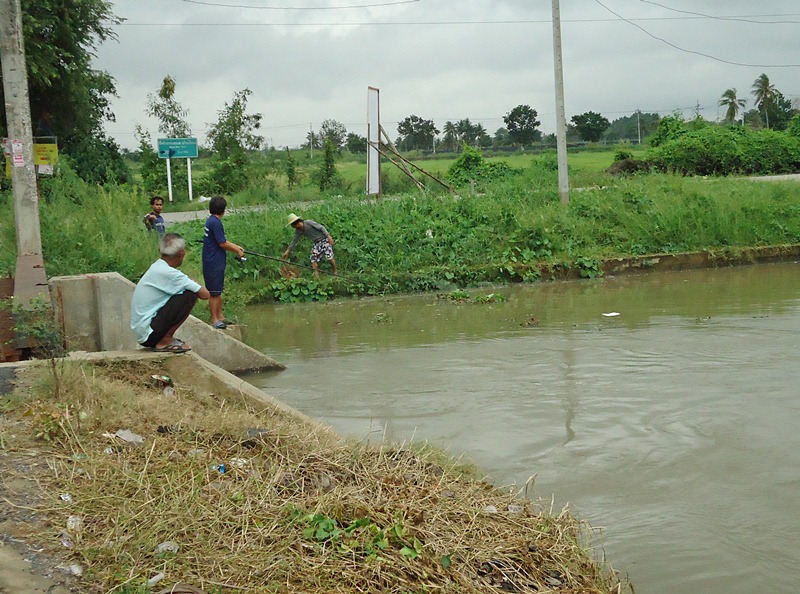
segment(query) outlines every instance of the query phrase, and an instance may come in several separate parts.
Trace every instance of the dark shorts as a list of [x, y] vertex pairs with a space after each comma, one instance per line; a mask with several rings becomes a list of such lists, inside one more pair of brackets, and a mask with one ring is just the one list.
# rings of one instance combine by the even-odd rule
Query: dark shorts
[[147, 340], [141, 345], [145, 347], [153, 347], [166, 335], [169, 329], [185, 320], [191, 312], [198, 298], [198, 294], [187, 290], [182, 293], [172, 296], [162, 308], [157, 313], [150, 324], [151, 329], [151, 333]]
[[225, 266], [221, 268], [208, 269], [204, 268], [203, 271], [204, 283], [211, 296], [220, 296], [224, 289]]

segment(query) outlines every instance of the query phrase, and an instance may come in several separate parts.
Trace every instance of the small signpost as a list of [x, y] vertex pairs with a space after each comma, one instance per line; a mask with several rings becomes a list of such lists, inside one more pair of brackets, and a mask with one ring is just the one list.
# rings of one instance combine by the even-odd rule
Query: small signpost
[[[55, 137], [33, 137], [33, 160], [36, 174], [41, 176], [54, 174], [54, 167], [58, 160], [58, 148]], [[25, 163], [23, 153], [23, 145], [21, 141], [17, 139], [2, 138], [2, 146], [5, 157], [5, 177], [12, 178], [11, 167], [24, 167]]]
[[166, 159], [168, 181], [169, 201], [172, 202], [172, 191], [171, 170], [170, 163], [172, 158], [187, 158], [187, 163], [188, 185], [189, 200], [192, 201], [192, 182], [191, 159], [198, 157], [197, 138], [158, 138], [158, 154], [159, 158]]

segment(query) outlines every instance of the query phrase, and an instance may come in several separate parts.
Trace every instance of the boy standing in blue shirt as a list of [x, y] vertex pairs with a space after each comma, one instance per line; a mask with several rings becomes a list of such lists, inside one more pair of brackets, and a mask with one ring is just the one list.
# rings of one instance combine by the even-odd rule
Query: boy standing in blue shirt
[[153, 196], [150, 201], [150, 204], [152, 208], [151, 212], [143, 217], [143, 221], [148, 231], [157, 231], [159, 238], [163, 238], [166, 232], [166, 226], [162, 214], [164, 202], [162, 197], [158, 196]]
[[227, 327], [222, 310], [222, 294], [224, 287], [224, 280], [226, 265], [226, 251], [234, 252], [240, 259], [244, 253], [243, 248], [227, 240], [221, 220], [224, 215], [227, 203], [224, 197], [214, 195], [209, 202], [210, 215], [205, 224], [203, 241], [202, 262], [204, 281], [210, 295], [209, 300], [212, 328], [223, 329]]

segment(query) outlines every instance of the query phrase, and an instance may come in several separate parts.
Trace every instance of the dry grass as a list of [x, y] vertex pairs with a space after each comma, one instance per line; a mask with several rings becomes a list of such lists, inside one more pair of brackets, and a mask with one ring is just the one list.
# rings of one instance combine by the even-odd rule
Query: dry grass
[[[25, 421], [25, 430], [3, 437], [7, 453], [38, 448], [51, 469], [43, 487], [44, 513], [51, 525], [38, 537], [83, 567], [83, 592], [145, 593], [149, 579], [164, 574], [152, 592], [180, 583], [191, 584], [205, 592], [407, 593], [420, 592], [512, 592], [613, 593], [623, 588], [610, 568], [595, 562], [586, 546], [592, 531], [565, 511], [557, 515], [533, 502], [475, 479], [469, 468], [428, 447], [372, 446], [340, 440], [279, 412], [249, 410], [218, 395], [197, 394], [177, 384], [175, 396], [166, 396], [151, 375], [164, 373], [152, 364], [74, 364], [62, 375], [64, 400], [52, 402], [50, 376], [42, 370], [39, 383], [18, 394], [5, 416]], [[144, 438], [138, 447], [111, 435], [124, 428]], [[177, 551], [158, 552], [162, 543], [175, 543]]]

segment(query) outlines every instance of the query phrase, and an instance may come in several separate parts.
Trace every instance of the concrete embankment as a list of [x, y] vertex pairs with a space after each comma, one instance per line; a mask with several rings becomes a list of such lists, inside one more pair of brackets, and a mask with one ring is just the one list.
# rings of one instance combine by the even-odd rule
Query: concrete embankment
[[[100, 273], [50, 278], [50, 293], [69, 351], [135, 351], [141, 349], [134, 339], [130, 329], [130, 303], [135, 285], [117, 273]], [[285, 368], [279, 362], [241, 342], [236, 325], [224, 330], [217, 330], [191, 315], [176, 334], [192, 346], [194, 353], [229, 372], [238, 373]]]
[[[785, 244], [787, 245], [738, 248], [733, 247], [698, 252], [651, 254], [638, 256], [609, 258], [598, 262], [599, 270], [607, 276], [644, 273], [654, 271], [660, 272], [686, 270], [786, 261], [800, 258], [800, 244]], [[555, 265], [544, 265], [539, 268], [541, 279], [565, 280], [578, 279], [588, 276], [583, 269], [557, 264]], [[526, 267], [520, 266], [520, 271]]]

